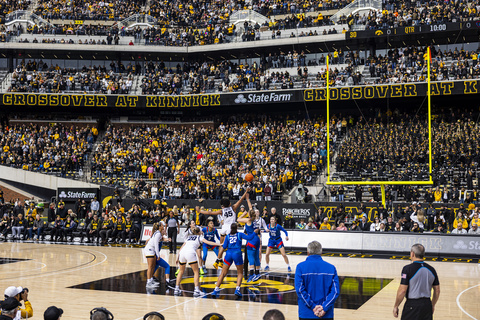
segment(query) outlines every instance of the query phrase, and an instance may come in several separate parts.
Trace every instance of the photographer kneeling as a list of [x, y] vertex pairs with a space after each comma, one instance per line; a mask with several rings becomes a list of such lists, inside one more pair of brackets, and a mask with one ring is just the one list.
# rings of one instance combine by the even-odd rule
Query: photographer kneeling
[[15, 298], [18, 302], [24, 301], [25, 308], [23, 309], [19, 308], [16, 317], [13, 319], [17, 320], [21, 319], [25, 319], [33, 317], [33, 310], [31, 304], [28, 300], [28, 289], [26, 288], [11, 286], [6, 289], [4, 293], [5, 299], [6, 300], [9, 298]]

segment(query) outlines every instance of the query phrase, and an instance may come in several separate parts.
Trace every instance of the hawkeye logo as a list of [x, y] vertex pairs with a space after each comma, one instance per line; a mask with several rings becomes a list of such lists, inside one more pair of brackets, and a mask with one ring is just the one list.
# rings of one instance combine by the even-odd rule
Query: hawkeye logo
[[[288, 284], [289, 280], [286, 277], [284, 282], [276, 280], [265, 279], [261, 279], [257, 281], [248, 283], [244, 279], [241, 286], [241, 287], [251, 289], [258, 291], [271, 292], [272, 289], [278, 292], [285, 292], [296, 291], [293, 285]], [[217, 277], [200, 277], [200, 283], [201, 287], [207, 289], [214, 289], [216, 285]], [[237, 277], [225, 277], [220, 288], [225, 289], [236, 289], [236, 285]], [[194, 278], [188, 278], [183, 280], [182, 280], [181, 284], [194, 284]]]
[[376, 32], [375, 30], [375, 35], [379, 36], [383, 35], [383, 31], [379, 30], [377, 30]]
[[270, 102], [287, 102], [292, 100], [293, 94], [290, 93], [286, 94], [278, 94], [273, 92], [271, 93], [253, 94], [249, 94], [245, 97], [243, 94], [239, 94], [234, 101], [237, 104], [249, 103]]

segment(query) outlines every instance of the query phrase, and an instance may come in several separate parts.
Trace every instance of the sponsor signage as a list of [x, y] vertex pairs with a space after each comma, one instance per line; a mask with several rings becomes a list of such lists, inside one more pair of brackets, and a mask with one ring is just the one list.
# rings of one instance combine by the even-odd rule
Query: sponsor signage
[[95, 188], [58, 188], [57, 191], [57, 198], [62, 200], [65, 201], [76, 201], [79, 199], [89, 201], [95, 197], [98, 199], [98, 195], [99, 189]]
[[[80, 107], [105, 108], [138, 108], [142, 109], [161, 108], [201, 108], [246, 105], [255, 105], [285, 103], [326, 101], [327, 92], [325, 87], [315, 89], [304, 89], [276, 91], [263, 91], [235, 93], [173, 96], [142, 96], [120, 95], [46, 94], [22, 93], [8, 93], [0, 94], [0, 105], [4, 107], [17, 106], [76, 108]], [[330, 87], [330, 97], [331, 101], [342, 100], [375, 99], [420, 97], [427, 95], [427, 83], [418, 82], [401, 84], [385, 85], [350, 86], [342, 87]], [[463, 81], [444, 81], [431, 83], [431, 96], [458, 95], [478, 94], [480, 89], [479, 80], [467, 80]]]
[[[309, 217], [314, 216], [317, 211], [314, 204], [289, 204], [278, 201], [256, 201], [256, 207], [262, 212], [265, 206], [270, 214], [272, 208], [275, 208], [277, 213], [284, 218], [290, 210], [294, 217], [298, 220], [304, 217], [307, 221]], [[170, 209], [175, 205], [180, 208], [188, 205], [191, 208], [195, 208], [195, 206], [202, 206], [208, 209], [216, 210], [220, 209], [220, 201], [210, 200], [206, 200], [201, 203], [195, 200], [182, 199], [180, 200], [165, 200], [165, 201]], [[133, 199], [124, 199], [123, 205], [126, 207], [130, 207], [133, 203]], [[154, 199], [143, 200], [146, 207], [154, 205]], [[247, 206], [246, 200], [243, 205]], [[235, 202], [232, 199], [232, 204]]]
[[369, 38], [376, 38], [398, 36], [408, 36], [416, 34], [423, 34], [445, 32], [450, 32], [464, 30], [476, 30], [480, 28], [480, 22], [476, 21], [467, 21], [469, 22], [446, 23], [442, 23], [430, 25], [407, 26], [394, 28], [373, 30], [356, 31], [352, 31], [346, 32], [346, 39]]
[[251, 103], [258, 103], [281, 102], [288, 102], [293, 101], [294, 93], [287, 93], [281, 94], [273, 92], [268, 93], [253, 93], [246, 95], [242, 94], [238, 94], [234, 101], [236, 104]]
[[[315, 240], [320, 242], [323, 248], [329, 251], [343, 251], [363, 253], [372, 252], [388, 252], [392, 254], [404, 254], [409, 253], [412, 245], [416, 243], [420, 243], [424, 245], [428, 256], [435, 256], [454, 255], [457, 257], [476, 257], [480, 255], [480, 240], [478, 236], [444, 234], [444, 235], [428, 233], [419, 234], [399, 233], [390, 232], [386, 233], [364, 232], [332, 231], [304, 230], [288, 230], [289, 238], [288, 242], [282, 235], [286, 249], [302, 249], [304, 252], [308, 243]], [[144, 225], [141, 236], [141, 241], [145, 242], [152, 236], [152, 225]], [[183, 243], [184, 237], [185, 227], [181, 227], [177, 239], [177, 243]], [[269, 233], [262, 233], [262, 244], [268, 243]]]

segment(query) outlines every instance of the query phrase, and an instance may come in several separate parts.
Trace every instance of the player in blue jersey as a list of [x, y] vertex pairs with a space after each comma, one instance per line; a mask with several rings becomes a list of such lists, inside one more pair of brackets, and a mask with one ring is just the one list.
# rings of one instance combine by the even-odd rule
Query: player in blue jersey
[[289, 261], [287, 256], [285, 252], [284, 244], [281, 236], [281, 232], [285, 233], [287, 242], [289, 240], [288, 236], [288, 232], [280, 225], [276, 223], [276, 218], [272, 216], [270, 219], [270, 223], [268, 227], [270, 236], [266, 253], [266, 266], [264, 270], [267, 271], [269, 270], [269, 257], [273, 248], [278, 248], [284, 259], [286, 264], [287, 264], [287, 268], [288, 272], [291, 272], [291, 266], [289, 265]]
[[246, 198], [249, 209], [249, 218], [242, 218], [245, 216], [243, 215], [237, 220], [240, 222], [245, 221], [245, 227], [244, 232], [248, 235], [255, 234], [256, 236], [251, 240], [247, 241], [246, 246], [246, 255], [248, 259], [249, 269], [249, 276], [247, 280], [247, 283], [258, 280], [260, 277], [260, 254], [261, 246], [260, 229], [256, 226], [254, 222], [255, 218], [255, 211], [253, 208], [249, 198], [249, 194], [247, 194]]
[[[218, 232], [214, 225], [213, 219], [209, 218], [208, 225], [208, 226], [203, 228], [202, 230], [204, 238], [209, 241], [214, 242], [216, 237], [219, 241], [220, 237]], [[203, 252], [202, 263], [203, 267], [202, 267], [205, 274], [207, 271], [205, 265], [206, 259], [208, 254], [208, 250], [213, 250], [217, 256], [218, 258], [218, 251], [219, 251], [218, 247], [209, 245], [204, 243], [203, 246]]]
[[235, 295], [242, 297], [242, 292], [241, 294], [240, 288], [243, 278], [243, 263], [244, 263], [241, 250], [242, 246], [242, 240], [252, 240], [256, 236], [255, 234], [247, 235], [245, 233], [241, 233], [237, 232], [237, 223], [232, 223], [231, 228], [231, 232], [226, 236], [222, 246], [219, 252], [219, 257], [225, 249], [228, 249], [225, 256], [222, 271], [217, 281], [216, 286], [212, 294], [212, 297], [218, 297], [220, 290], [220, 286], [223, 280], [227, 274], [230, 267], [232, 263], [235, 263], [237, 270], [237, 284], [235, 292]]

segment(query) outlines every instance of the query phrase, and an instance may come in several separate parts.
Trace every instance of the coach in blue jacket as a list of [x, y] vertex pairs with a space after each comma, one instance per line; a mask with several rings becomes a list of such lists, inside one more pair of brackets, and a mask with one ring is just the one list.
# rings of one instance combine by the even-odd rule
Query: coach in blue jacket
[[334, 315], [334, 304], [339, 295], [340, 291], [339, 281], [336, 269], [333, 265], [323, 260], [321, 256], [322, 252], [322, 245], [317, 241], [313, 241], [307, 245], [308, 258], [305, 261], [297, 265], [295, 273], [295, 286], [298, 297], [299, 315], [299, 319], [333, 319]]

